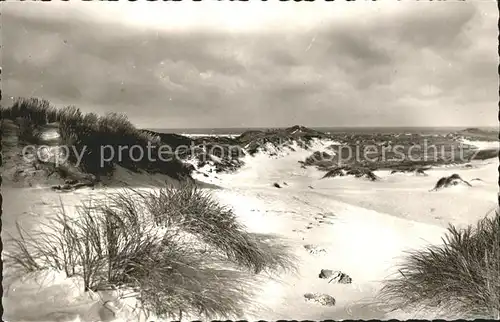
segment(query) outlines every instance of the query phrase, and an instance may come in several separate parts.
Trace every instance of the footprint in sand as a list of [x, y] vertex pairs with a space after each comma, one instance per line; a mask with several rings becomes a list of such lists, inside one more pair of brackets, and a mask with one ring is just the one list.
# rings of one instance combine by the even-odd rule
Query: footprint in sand
[[327, 251], [323, 248], [320, 247], [316, 245], [315, 245], [308, 244], [303, 246], [306, 250], [308, 252], [312, 255], [326, 255], [327, 253]]
[[335, 217], [335, 214], [331, 213], [319, 213], [313, 218], [320, 224], [325, 224], [332, 225]]
[[336, 216], [332, 213], [319, 213], [313, 218], [315, 222], [309, 222], [305, 228], [308, 230], [312, 229], [315, 227], [319, 227], [323, 224], [330, 225], [334, 224], [332, 219]]
[[304, 296], [306, 302], [311, 302], [317, 304], [319, 304], [325, 306], [334, 306], [336, 302], [335, 298], [327, 294], [309, 293], [305, 293]]
[[350, 276], [343, 272], [339, 271], [335, 271], [328, 269], [322, 269], [318, 277], [322, 279], [329, 279], [328, 283], [335, 282], [341, 284], [350, 284], [352, 283], [352, 279]]

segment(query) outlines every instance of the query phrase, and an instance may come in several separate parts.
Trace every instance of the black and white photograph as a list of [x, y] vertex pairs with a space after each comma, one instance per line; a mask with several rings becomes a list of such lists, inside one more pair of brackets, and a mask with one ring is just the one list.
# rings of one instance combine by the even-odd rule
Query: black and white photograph
[[499, 106], [499, 9], [495, 0], [445, 1], [257, 1], [4, 1], [0, 2], [1, 158], [2, 322], [123, 322], [243, 320], [317, 320], [500, 319]]

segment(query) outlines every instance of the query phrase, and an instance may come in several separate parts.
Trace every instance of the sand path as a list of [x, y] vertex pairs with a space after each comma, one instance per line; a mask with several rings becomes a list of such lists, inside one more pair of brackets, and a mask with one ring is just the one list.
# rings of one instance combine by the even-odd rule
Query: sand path
[[[353, 178], [340, 178], [321, 180], [321, 173], [313, 169], [301, 169], [297, 163], [303, 156], [297, 155], [280, 159], [258, 159], [238, 173], [230, 175], [219, 175], [218, 181], [225, 189], [212, 191], [222, 202], [233, 207], [240, 220], [253, 232], [277, 234], [287, 240], [298, 260], [298, 273], [276, 276], [264, 283], [256, 299], [257, 307], [248, 311], [244, 319], [368, 319], [409, 318], [404, 312], [388, 313], [384, 307], [377, 305], [374, 299], [383, 279], [394, 270], [394, 265], [404, 250], [423, 246], [428, 243], [439, 243], [448, 222], [463, 225], [473, 223], [495, 205], [497, 189], [495, 180], [497, 173], [495, 162], [477, 164], [473, 169], [451, 168], [432, 170], [427, 177], [380, 174], [382, 181], [371, 182]], [[83, 200], [101, 195], [103, 190], [84, 189], [69, 193], [57, 193], [45, 188], [2, 188], [4, 208], [2, 237], [5, 243], [6, 232], [14, 232], [16, 219], [26, 229], [35, 228], [37, 221], [56, 211], [57, 206], [62, 202], [69, 211]], [[89, 306], [63, 310], [53, 307], [47, 301], [47, 292], [25, 298], [10, 297], [3, 305], [10, 320], [43, 321], [59, 310], [58, 321], [76, 321], [75, 318], [91, 321], [79, 313]], [[451, 189], [435, 193], [428, 192], [440, 176], [458, 172], [465, 179], [482, 178], [471, 189]], [[318, 277], [321, 269], [341, 270], [352, 278], [352, 284], [334, 284]], [[305, 293], [329, 294], [336, 299], [336, 306], [325, 306], [305, 301]], [[67, 286], [66, 281], [60, 281], [51, 291], [60, 294]], [[4, 288], [8, 288], [11, 281], [8, 270], [4, 279]], [[273, 188], [272, 182], [279, 182], [283, 188]]]

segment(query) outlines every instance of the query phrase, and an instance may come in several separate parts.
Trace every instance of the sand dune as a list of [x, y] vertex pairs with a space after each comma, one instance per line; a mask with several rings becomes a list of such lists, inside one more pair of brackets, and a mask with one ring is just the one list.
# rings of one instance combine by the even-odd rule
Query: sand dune
[[[377, 171], [378, 182], [349, 177], [321, 179], [323, 173], [313, 168], [301, 168], [298, 162], [311, 152], [299, 149], [277, 157], [261, 154], [248, 158], [238, 173], [198, 176], [199, 180], [217, 184], [224, 188], [212, 191], [222, 202], [233, 207], [240, 220], [253, 232], [276, 234], [286, 239], [299, 259], [299, 273], [256, 278], [256, 287], [263, 288], [255, 300], [256, 306], [248, 309], [246, 315], [235, 319], [375, 319], [420, 317], [437, 318], [429, 312], [388, 312], [384, 306], [377, 304], [375, 297], [383, 279], [393, 272], [398, 261], [404, 250], [420, 247], [428, 243], [439, 243], [449, 222], [460, 225], [471, 224], [496, 206], [497, 183], [497, 160], [475, 162], [469, 169], [461, 166], [436, 168], [427, 171], [428, 177]], [[45, 279], [40, 289], [40, 280], [25, 278], [21, 284], [7, 268], [3, 286], [8, 292], [4, 299], [5, 321], [88, 321], [107, 320], [102, 318], [102, 306], [97, 299], [73, 289], [68, 285], [79, 282], [57, 274], [46, 272], [53, 280]], [[37, 222], [53, 212], [61, 202], [70, 213], [78, 203], [89, 198], [99, 198], [103, 191], [113, 191], [112, 187], [80, 190], [62, 194], [43, 188], [20, 189], [3, 187], [4, 202], [3, 232], [14, 232], [16, 219], [27, 229], [35, 227]], [[429, 192], [439, 178], [456, 172], [471, 183], [472, 187], [455, 187], [435, 192]], [[345, 272], [353, 279], [351, 284], [329, 283], [317, 276], [322, 269]], [[126, 172], [118, 172], [121, 183], [135, 184], [152, 189], [161, 182], [163, 178], [139, 179]], [[335, 306], [326, 306], [306, 300], [304, 295], [309, 293], [326, 294], [335, 298]], [[113, 321], [125, 321], [127, 310]], [[315, 149], [325, 148], [328, 144], [319, 142]], [[281, 190], [272, 186], [274, 182], [281, 184]]]

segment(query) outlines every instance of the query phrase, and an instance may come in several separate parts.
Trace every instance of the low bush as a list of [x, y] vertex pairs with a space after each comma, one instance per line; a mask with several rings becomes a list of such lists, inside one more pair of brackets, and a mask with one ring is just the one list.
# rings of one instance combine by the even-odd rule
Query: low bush
[[478, 222], [476, 227], [470, 226], [462, 230], [450, 225], [442, 245], [433, 245], [421, 250], [410, 251], [399, 269], [400, 276], [387, 281], [381, 292], [381, 297], [386, 301], [400, 308], [413, 308], [428, 309], [434, 311], [439, 308], [459, 315], [464, 318], [477, 318], [500, 319], [500, 217], [498, 211], [494, 217], [487, 217]]
[[[37, 143], [36, 137], [32, 134], [36, 128], [50, 123], [57, 123], [61, 137], [61, 143], [83, 154], [80, 166], [83, 170], [98, 177], [111, 175], [117, 164], [133, 171], [143, 170], [148, 172], [165, 174], [177, 179], [189, 178], [192, 171], [173, 155], [164, 154], [160, 155], [159, 146], [160, 140], [150, 133], [136, 129], [124, 114], [109, 113], [104, 116], [99, 116], [94, 113], [83, 114], [78, 108], [71, 106], [61, 109], [53, 108], [48, 101], [35, 98], [18, 98], [11, 107], [1, 109], [2, 118], [11, 119], [21, 124], [21, 136], [32, 143]], [[70, 153], [70, 161], [75, 163], [77, 159], [76, 153]], [[133, 146], [136, 150], [131, 151]]]

